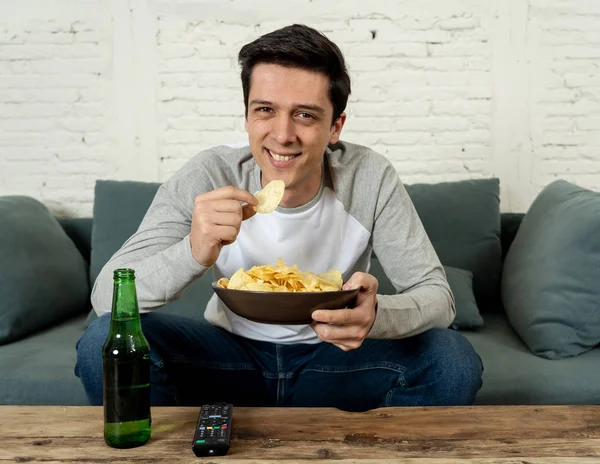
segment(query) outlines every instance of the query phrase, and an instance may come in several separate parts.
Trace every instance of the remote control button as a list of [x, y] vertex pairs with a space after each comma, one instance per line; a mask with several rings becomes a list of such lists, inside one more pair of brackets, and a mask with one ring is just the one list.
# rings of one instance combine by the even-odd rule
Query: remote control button
[[199, 444], [203, 444], [207, 441], [203, 439], [201, 440], [196, 440], [196, 442], [194, 443]]

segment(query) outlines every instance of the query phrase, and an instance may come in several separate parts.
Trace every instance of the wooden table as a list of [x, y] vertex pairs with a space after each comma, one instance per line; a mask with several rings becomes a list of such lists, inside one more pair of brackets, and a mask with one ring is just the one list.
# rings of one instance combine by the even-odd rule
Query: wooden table
[[315, 463], [329, 461], [366, 464], [383, 462], [440, 464], [477, 463], [491, 464], [526, 463], [551, 464], [600, 463], [600, 406], [514, 407], [487, 406], [469, 407], [405, 408], [386, 408], [363, 413], [347, 413], [334, 409], [234, 408], [232, 448], [227, 456], [202, 459], [195, 457], [191, 450], [192, 433], [197, 420], [198, 408], [153, 408], [153, 430], [151, 440], [142, 447], [126, 450], [110, 449], [103, 441], [103, 412], [101, 407], [58, 407], [0, 406], [0, 462], [92, 463], [188, 463], [229, 461], [243, 463], [286, 461]]

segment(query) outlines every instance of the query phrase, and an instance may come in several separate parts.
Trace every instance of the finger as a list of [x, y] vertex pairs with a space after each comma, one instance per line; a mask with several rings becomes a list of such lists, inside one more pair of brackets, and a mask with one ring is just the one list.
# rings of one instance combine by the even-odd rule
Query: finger
[[207, 219], [209, 222], [215, 225], [222, 226], [228, 226], [235, 227], [238, 231], [241, 223], [241, 214], [238, 212], [212, 212]]
[[355, 272], [342, 287], [344, 290], [348, 290], [358, 288], [365, 288], [369, 283], [367, 278], [368, 276], [367, 274], [359, 272]]
[[233, 243], [236, 239], [239, 232], [237, 228], [230, 226], [214, 226], [214, 235], [223, 245], [227, 245]]
[[337, 347], [346, 352], [350, 351], [354, 349], [356, 349], [361, 345], [357, 346], [354, 346], [345, 344], [337, 343], [333, 343], [333, 345], [337, 346]]
[[348, 345], [360, 344], [364, 338], [364, 331], [358, 326], [337, 326], [329, 324], [317, 323], [313, 325], [313, 329], [321, 340], [333, 343], [338, 343]]
[[254, 208], [253, 205], [247, 204], [242, 207], [242, 220], [246, 220], [254, 216], [257, 212]]
[[341, 325], [348, 325], [360, 322], [360, 315], [357, 314], [354, 309], [347, 309], [327, 310], [321, 309], [313, 312], [312, 317], [314, 321], [325, 323]]
[[241, 219], [242, 213], [242, 205], [239, 201], [235, 200], [227, 199], [220, 199], [218, 200], [214, 200], [210, 202], [210, 208], [214, 211], [224, 212], [237, 213]]
[[246, 190], [233, 186], [224, 186], [198, 196], [196, 197], [195, 201], [213, 200], [220, 199], [233, 199], [253, 205], [257, 205], [258, 201], [255, 196]]

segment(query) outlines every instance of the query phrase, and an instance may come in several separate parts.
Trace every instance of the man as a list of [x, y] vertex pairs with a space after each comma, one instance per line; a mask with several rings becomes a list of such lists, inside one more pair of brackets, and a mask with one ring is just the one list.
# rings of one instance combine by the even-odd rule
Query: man
[[[118, 267], [135, 268], [143, 331], [151, 347], [152, 402], [156, 405], [186, 405], [225, 400], [240, 405], [329, 406], [347, 410], [364, 410], [382, 406], [471, 404], [481, 385], [482, 363], [466, 338], [447, 328], [455, 317], [454, 301], [442, 267], [395, 169], [386, 158], [362, 146], [339, 141], [351, 84], [340, 48], [312, 28], [294, 24], [263, 36], [243, 47], [239, 53], [249, 147], [235, 148], [221, 146], [201, 152], [161, 186], [140, 227], [104, 267], [93, 288], [92, 303], [99, 316], [78, 342], [76, 374], [80, 377], [91, 404], [102, 404], [101, 347], [108, 333], [112, 292], [112, 270]], [[207, 272], [214, 271], [215, 280], [258, 264], [276, 264], [278, 256], [302, 269], [318, 273], [339, 268], [346, 282], [344, 288], [361, 288], [353, 309], [315, 311], [312, 325], [282, 326], [256, 323], [235, 315], [214, 295], [204, 313], [208, 324], [161, 313], [159, 308], [179, 296], [186, 287]], [[275, 178], [285, 181], [285, 194], [276, 212], [257, 215], [253, 208], [258, 202], [252, 194]], [[398, 294], [377, 296], [378, 281], [368, 273], [371, 252], [375, 252]]]

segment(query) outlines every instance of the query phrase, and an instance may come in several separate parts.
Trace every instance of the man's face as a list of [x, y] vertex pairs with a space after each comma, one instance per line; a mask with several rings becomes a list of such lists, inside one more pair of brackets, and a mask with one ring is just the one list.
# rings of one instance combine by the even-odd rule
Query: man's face
[[329, 78], [323, 74], [296, 68], [290, 68], [273, 64], [259, 64], [253, 69], [248, 100], [248, 112], [245, 124], [252, 153], [262, 172], [262, 186], [275, 179], [281, 179], [285, 182], [286, 190], [281, 203], [282, 207], [295, 207], [306, 203], [312, 199], [318, 191], [321, 183], [322, 163], [325, 150], [328, 144], [337, 142], [346, 117], [344, 113], [332, 126], [333, 106], [329, 98]]

